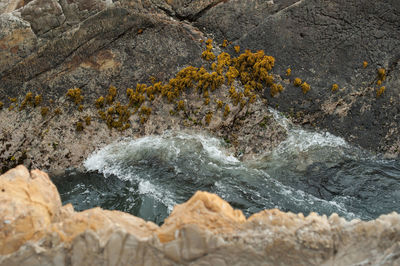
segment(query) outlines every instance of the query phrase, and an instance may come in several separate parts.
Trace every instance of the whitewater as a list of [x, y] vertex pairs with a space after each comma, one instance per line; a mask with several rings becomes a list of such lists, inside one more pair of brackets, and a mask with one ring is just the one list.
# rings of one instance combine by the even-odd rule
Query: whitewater
[[169, 214], [175, 205], [185, 202], [198, 190], [215, 193], [227, 201], [235, 208], [240, 209], [248, 216], [261, 210], [274, 208], [306, 215], [312, 212], [329, 215], [335, 212], [347, 219], [355, 219], [370, 220], [393, 211], [400, 212], [400, 162], [396, 160], [389, 160], [351, 145], [341, 138], [325, 132], [315, 132], [302, 129], [292, 124], [282, 115], [271, 109], [275, 119], [287, 130], [288, 137], [274, 149], [251, 160], [241, 161], [229, 152], [229, 143], [205, 133], [193, 132], [166, 132], [162, 135], [144, 137], [136, 139], [125, 138], [117, 141], [92, 153], [84, 162], [86, 172], [71, 171], [54, 179], [64, 203], [72, 203], [77, 211], [99, 206], [106, 209], [121, 210], [160, 224]]

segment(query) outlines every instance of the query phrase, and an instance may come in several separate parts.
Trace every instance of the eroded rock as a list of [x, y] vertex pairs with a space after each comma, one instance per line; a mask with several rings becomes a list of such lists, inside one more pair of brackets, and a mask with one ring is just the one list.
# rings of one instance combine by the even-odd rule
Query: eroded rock
[[[37, 40], [36, 36], [32, 30], [28, 22], [11, 13], [0, 14], [0, 62], [1, 60], [0, 69], [0, 73], [7, 71], [19, 62], [23, 60], [36, 50]], [[5, 90], [0, 88], [0, 91]]]
[[[16, 112], [27, 92], [43, 95], [43, 107], [52, 107], [51, 102], [62, 103], [67, 90], [76, 87], [81, 88], [85, 97], [84, 107], [94, 120], [100, 117], [91, 108], [98, 97], [105, 94], [111, 84], [119, 89], [117, 100], [124, 104], [126, 88], [135, 88], [138, 82], [150, 84], [152, 79], [165, 82], [186, 66], [210, 66], [201, 57], [205, 45], [200, 43], [210, 37], [215, 38], [213, 52], [217, 55], [225, 50], [236, 56], [233, 46], [239, 45], [242, 49], [262, 50], [276, 58], [274, 76], [286, 88], [282, 94], [271, 97], [269, 88], [263, 88], [266, 108], [256, 108], [243, 119], [245, 110], [226, 119], [211, 108], [207, 112], [214, 112], [212, 122], [205, 129], [216, 135], [231, 140], [238, 154], [256, 154], [282, 140], [282, 130], [259, 127], [270, 121], [267, 105], [284, 112], [295, 122], [311, 129], [325, 129], [367, 149], [384, 153], [395, 158], [400, 152], [399, 125], [399, 71], [397, 54], [399, 45], [397, 12], [399, 5], [394, 1], [363, 1], [355, 3], [336, 0], [331, 2], [286, 0], [264, 1], [219, 1], [167, 1], [153, 0], [123, 1], [95, 0], [91, 1], [41, 0], [12, 2], [0, 0], [0, 85], [1, 117], [12, 118], [23, 126], [14, 126], [15, 135], [9, 137], [10, 130], [3, 130], [0, 150], [7, 169], [20, 163], [41, 168], [58, 165], [77, 166], [78, 159], [72, 160], [67, 157], [85, 157], [97, 144], [91, 143], [79, 149], [66, 145], [62, 147], [56, 138], [44, 146], [20, 145], [27, 142], [23, 132], [32, 125], [30, 119], [35, 113], [27, 115]], [[200, 111], [193, 109], [191, 114], [166, 119], [166, 114], [176, 111], [170, 103], [155, 100], [151, 108], [159, 110], [157, 119], [150, 119], [144, 128], [139, 123], [132, 123], [134, 133], [147, 134], [160, 133], [164, 129], [182, 129], [189, 119], [205, 125], [206, 108], [201, 107], [202, 101], [194, 91], [187, 92], [181, 100], [193, 103]], [[65, 123], [50, 123], [64, 136], [69, 136], [79, 116], [68, 111], [71, 116], [64, 116]], [[377, 98], [377, 70], [380, 66], [386, 69], [386, 78], [383, 83], [387, 90]], [[306, 94], [292, 84], [295, 77], [299, 77], [311, 85], [311, 90]], [[101, 127], [100, 134], [88, 142], [109, 143], [108, 132]], [[34, 133], [38, 143], [46, 132], [38, 129]], [[48, 154], [56, 163], [35, 154]], [[49, 146], [61, 148], [55, 153], [49, 153]], [[339, 84], [339, 90], [332, 92], [331, 87], [333, 83]], [[234, 42], [222, 48], [223, 39]], [[68, 155], [71, 148], [80, 151], [75, 155]], [[290, 77], [285, 72], [289, 66], [293, 70]], [[128, 135], [111, 132], [112, 137]], [[46, 122], [37, 118], [34, 124]], [[363, 60], [368, 61], [368, 66], [363, 68]], [[253, 138], [257, 140], [255, 144], [249, 146]], [[0, 128], [9, 127], [5, 122]], [[194, 118], [193, 113], [202, 114]]]
[[375, 220], [367, 222], [362, 222], [358, 220], [348, 221], [333, 214], [329, 218], [312, 213], [306, 217], [300, 214], [285, 213], [275, 209], [262, 211], [246, 219], [239, 210], [235, 210], [226, 202], [215, 195], [205, 192], [198, 192], [187, 202], [176, 207], [161, 227], [128, 214], [96, 208], [76, 213], [71, 205], [62, 206], [56, 189], [46, 174], [37, 170], [29, 171], [21, 165], [0, 176], [0, 233], [0, 265], [125, 265], [129, 264], [142, 265], [237, 265], [241, 264], [252, 265], [327, 265], [331, 264], [340, 265], [358, 264], [363, 263], [393, 265], [400, 263], [400, 216], [395, 213], [382, 216]]
[[[312, 128], [318, 127], [329, 131], [365, 148], [398, 156], [398, 138], [390, 133], [399, 127], [398, 106], [400, 102], [398, 72], [399, 74], [399, 41], [398, 26], [400, 22], [397, 14], [400, 9], [399, 3], [395, 1], [374, 1], [366, 0], [355, 2], [334, 1], [324, 2], [311, 0], [247, 1], [233, 0], [216, 6], [205, 13], [196, 21], [195, 25], [207, 32], [213, 33], [221, 43], [223, 39], [233, 41], [233, 45], [239, 45], [242, 49], [263, 50], [277, 59], [275, 71], [288, 81], [284, 97], [271, 97], [266, 93], [271, 105], [295, 117], [299, 116], [298, 122]], [[310, 90], [305, 96], [301, 90], [293, 85], [293, 80], [298, 77], [312, 86]], [[333, 99], [338, 105], [336, 114], [326, 113], [322, 108]], [[377, 69], [386, 68], [387, 76], [384, 82], [378, 86]], [[385, 94], [377, 98], [377, 92], [381, 86], [386, 86]], [[332, 92], [331, 88], [334, 83], [340, 86], [339, 92]], [[372, 108], [367, 112], [362, 111], [366, 104]], [[289, 67], [293, 72], [287, 77], [286, 71]], [[344, 106], [346, 110], [345, 116], [341, 110]], [[362, 67], [365, 60], [369, 66]]]
[[36, 34], [41, 35], [49, 31], [54, 28], [59, 27], [65, 20], [65, 16], [62, 9], [61, 5], [57, 1], [53, 0], [35, 0], [23, 7], [20, 11], [23, 19], [29, 22], [33, 30]]

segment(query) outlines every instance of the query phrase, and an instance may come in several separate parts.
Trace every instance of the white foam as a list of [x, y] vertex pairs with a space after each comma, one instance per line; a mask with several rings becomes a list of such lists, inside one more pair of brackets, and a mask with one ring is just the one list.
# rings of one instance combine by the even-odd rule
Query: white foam
[[278, 148], [281, 147], [288, 147], [292, 149], [296, 149], [300, 151], [305, 151], [314, 146], [323, 147], [349, 147], [348, 143], [342, 138], [334, 135], [327, 132], [321, 132], [323, 133], [309, 131], [302, 129], [294, 124], [275, 109], [269, 107], [269, 111], [273, 114], [274, 119], [283, 127], [287, 130], [288, 136], [286, 140], [281, 143]]
[[[135, 159], [135, 153], [144, 150], [160, 150], [165, 153], [162, 157], [171, 158], [177, 158], [180, 154], [182, 148], [187, 148], [187, 146], [199, 142], [206, 153], [209, 157], [222, 163], [237, 163], [240, 161], [232, 155], [226, 152], [222, 146], [220, 140], [216, 138], [200, 134], [193, 134], [168, 132], [160, 136], [148, 136], [132, 140], [133, 139], [124, 139], [113, 143], [93, 153], [85, 160], [84, 165], [87, 170], [92, 171], [98, 170], [102, 172], [112, 165], [117, 165], [122, 161], [131, 158]], [[189, 143], [185, 143], [185, 141], [189, 141]]]
[[[147, 152], [157, 154], [166, 160], [176, 160], [184, 150], [194, 152], [192, 149], [201, 148], [203, 152], [210, 158], [215, 160], [223, 164], [230, 164], [240, 162], [234, 156], [226, 153], [221, 144], [221, 141], [212, 137], [200, 134], [194, 134], [167, 132], [160, 136], [148, 136], [136, 139], [122, 139], [106, 146], [92, 153], [84, 162], [84, 167], [89, 171], [97, 171], [101, 173], [105, 176], [113, 175], [122, 180], [130, 180], [138, 183], [138, 193], [148, 195], [167, 206], [169, 211], [172, 211], [173, 206], [176, 204], [173, 193], [136, 174], [129, 166], [129, 162], [139, 161], [144, 158]], [[177, 173], [182, 171], [176, 168]]]
[[290, 130], [290, 129], [293, 125], [290, 120], [285, 117], [280, 113], [276, 110], [270, 107], [268, 108], [269, 112], [271, 112], [273, 116], [275, 121], [284, 128], [288, 131]]
[[[347, 211], [343, 202], [339, 201], [326, 201], [284, 185], [273, 179], [265, 172], [243, 164], [236, 158], [225, 150], [220, 139], [201, 134], [195, 134], [168, 132], [160, 136], [148, 136], [136, 139], [123, 139], [113, 143], [91, 154], [84, 162], [85, 168], [90, 171], [98, 171], [106, 176], [114, 175], [123, 180], [131, 180], [138, 183], [138, 194], [147, 195], [164, 204], [170, 212], [176, 203], [174, 192], [151, 182], [151, 178], [140, 176], [129, 166], [129, 162], [139, 161], [146, 157], [147, 153], [159, 155], [161, 159], [171, 161], [178, 160], [179, 157], [194, 153], [199, 154], [198, 159], [213, 167], [228, 170], [243, 170], [247, 179], [257, 178], [261, 175], [280, 188], [276, 193], [282, 194], [297, 205], [322, 206], [341, 212], [348, 218], [356, 217], [353, 213]], [[285, 160], [301, 158], [302, 154], [309, 152], [313, 154], [318, 149], [326, 147], [331, 148], [350, 147], [343, 139], [328, 133], [309, 132], [293, 126], [288, 119], [282, 117], [275, 110], [274, 116], [288, 130], [288, 137], [273, 152], [275, 159], [275, 164], [279, 166], [279, 162], [284, 163], [280, 167], [285, 166]], [[221, 196], [228, 195], [229, 191], [222, 182], [216, 180], [215, 185]], [[255, 197], [263, 198], [258, 191], [242, 191], [246, 193], [254, 193]], [[319, 159], [318, 152], [315, 158], [310, 159], [310, 163]], [[271, 205], [270, 199], [264, 198], [265, 202], [266, 205]], [[249, 171], [255, 171], [253, 176]], [[309, 155], [303, 157], [309, 159]], [[310, 164], [306, 160], [305, 165]], [[176, 168], [176, 172], [182, 172]]]
[[280, 144], [277, 149], [288, 149], [295, 150], [301, 152], [307, 151], [313, 147], [321, 148], [326, 147], [349, 147], [345, 140], [341, 138], [331, 134], [327, 132], [319, 133], [315, 132], [311, 132], [299, 129], [295, 129], [290, 131], [287, 139]]
[[147, 136], [140, 138], [134, 140], [126, 138], [115, 142], [108, 145], [96, 151], [89, 156], [84, 162], [84, 167], [89, 171], [98, 171], [103, 173], [120, 175], [114, 171], [113, 172], [113, 168], [117, 168], [118, 165], [125, 160], [126, 160], [135, 156], [135, 153], [145, 148], [150, 149], [156, 149], [163, 145], [162, 138], [159, 136]]
[[173, 195], [169, 192], [166, 190], [164, 190], [160, 187], [151, 183], [150, 181], [146, 180], [141, 180], [139, 183], [139, 193], [143, 195], [148, 195], [152, 197], [158, 201], [164, 203], [162, 204], [166, 205], [169, 213], [173, 210], [173, 207], [178, 203], [173, 200]]
[[[118, 177], [119, 179], [124, 180], [136, 181], [138, 184], [138, 190], [136, 191], [132, 188], [129, 189], [132, 193], [137, 192], [142, 195], [146, 195], [162, 203], [167, 206], [168, 212], [172, 212], [173, 207], [178, 203], [173, 200], [174, 196], [172, 193], [163, 188], [152, 183], [148, 180], [146, 180], [128, 169], [123, 169], [117, 164], [111, 164], [115, 159], [115, 154], [113, 155], [106, 153], [115, 147], [113, 143], [112, 146], [108, 146], [104, 149], [99, 150], [99, 151], [85, 161], [85, 167], [89, 170], [97, 170], [105, 176], [113, 175]], [[144, 145], [148, 140], [140, 141]], [[118, 150], [123, 153], [127, 151], [119, 149]], [[124, 146], [129, 149], [129, 145]], [[132, 145], [130, 146], [132, 149]]]
[[196, 133], [197, 134], [179, 133], [175, 135], [176, 138], [185, 140], [194, 141], [198, 141], [202, 144], [202, 148], [205, 150], [209, 157], [218, 161], [228, 163], [238, 163], [239, 161], [238, 159], [231, 154], [228, 154], [224, 149], [221, 144], [221, 140], [207, 135]]
[[222, 162], [233, 163], [238, 163], [239, 161], [235, 156], [231, 155], [232, 154], [228, 155], [225, 153], [227, 152], [222, 149], [220, 140], [212, 137], [206, 137], [203, 135], [197, 135], [196, 137], [200, 140], [203, 146], [203, 147], [211, 158], [215, 159]]

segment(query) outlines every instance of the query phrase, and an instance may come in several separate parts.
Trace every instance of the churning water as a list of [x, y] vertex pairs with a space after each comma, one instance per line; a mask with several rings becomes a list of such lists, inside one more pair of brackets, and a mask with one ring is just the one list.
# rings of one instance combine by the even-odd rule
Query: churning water
[[223, 140], [201, 134], [168, 132], [160, 136], [149, 136], [138, 139], [125, 139], [107, 146], [95, 152], [83, 163], [88, 172], [82, 173], [71, 171], [65, 175], [53, 178], [64, 203], [72, 203], [77, 211], [99, 206], [105, 209], [121, 210], [160, 224], [169, 215], [174, 205], [185, 202], [198, 190], [213, 192], [229, 202], [234, 207], [242, 210], [247, 216], [264, 209], [277, 208], [281, 210], [307, 214], [313, 212], [329, 215], [335, 212], [348, 219], [358, 218], [368, 220], [393, 211], [400, 212], [400, 160], [385, 160], [349, 145], [342, 139], [327, 133], [310, 132], [295, 127], [277, 113], [271, 109], [276, 119], [288, 130], [288, 138], [275, 149], [256, 160], [242, 162], [227, 152], [226, 144]]

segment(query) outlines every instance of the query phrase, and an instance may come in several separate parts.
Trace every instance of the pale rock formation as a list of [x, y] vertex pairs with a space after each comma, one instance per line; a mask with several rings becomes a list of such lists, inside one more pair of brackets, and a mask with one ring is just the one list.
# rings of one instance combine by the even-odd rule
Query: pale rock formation
[[176, 206], [171, 214], [160, 227], [151, 222], [117, 211], [109, 211], [96, 208], [76, 213], [71, 205], [62, 206], [58, 193], [47, 174], [38, 170], [28, 171], [24, 166], [19, 166], [0, 176], [0, 265], [372, 265], [400, 265], [400, 216], [395, 213], [382, 216], [373, 221], [363, 222], [358, 220], [348, 221], [334, 214], [329, 218], [312, 213], [307, 218], [300, 214], [284, 213], [278, 210], [266, 210], [253, 215], [247, 220], [240, 211], [235, 210], [226, 202], [217, 196], [206, 192], [197, 192], [188, 202]]

